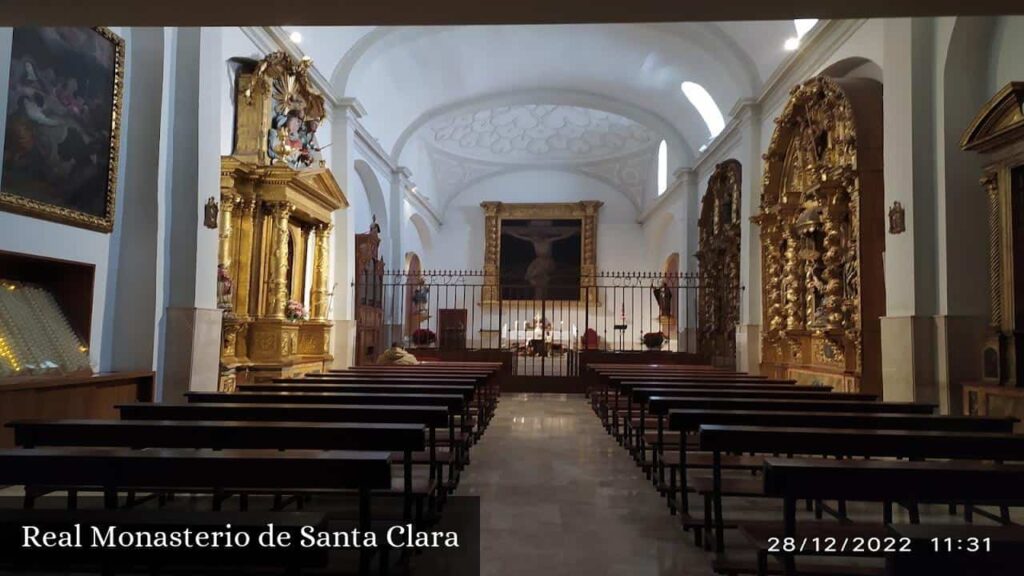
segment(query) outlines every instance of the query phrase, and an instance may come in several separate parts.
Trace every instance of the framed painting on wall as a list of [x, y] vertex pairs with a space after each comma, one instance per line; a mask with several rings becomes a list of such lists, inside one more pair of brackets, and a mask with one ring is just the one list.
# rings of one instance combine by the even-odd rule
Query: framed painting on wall
[[0, 195], [0, 209], [103, 232], [111, 232], [113, 228], [117, 177], [125, 50], [124, 40], [105, 28], [18, 27], [13, 29]]

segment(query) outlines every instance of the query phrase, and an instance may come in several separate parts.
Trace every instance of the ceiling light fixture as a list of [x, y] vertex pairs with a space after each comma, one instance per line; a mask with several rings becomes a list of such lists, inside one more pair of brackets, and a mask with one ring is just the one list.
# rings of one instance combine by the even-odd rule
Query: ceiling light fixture
[[289, 38], [292, 42], [296, 44], [300, 44], [303, 38], [301, 33], [297, 31], [290, 32]]
[[786, 40], [784, 44], [784, 49], [788, 51], [794, 51], [798, 49], [800, 45], [800, 40], [796, 37], [791, 37]]
[[708, 146], [708, 144], [704, 144], [699, 147], [699, 152], [704, 152], [707, 150]]

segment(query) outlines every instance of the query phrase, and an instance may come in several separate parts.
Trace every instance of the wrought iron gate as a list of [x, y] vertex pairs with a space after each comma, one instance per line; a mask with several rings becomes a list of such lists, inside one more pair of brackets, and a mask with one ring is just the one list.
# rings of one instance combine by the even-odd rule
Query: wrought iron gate
[[471, 350], [499, 350], [509, 352], [515, 359], [513, 371], [520, 375], [557, 376], [577, 376], [576, 355], [582, 349], [633, 351], [652, 347], [681, 352], [698, 352], [701, 292], [698, 275], [633, 272], [600, 272], [591, 284], [546, 286], [540, 299], [534, 285], [497, 285], [497, 279], [476, 271], [438, 270], [413, 273], [385, 271], [383, 282], [384, 325], [379, 351], [396, 341], [413, 352], [429, 355], [434, 351]]

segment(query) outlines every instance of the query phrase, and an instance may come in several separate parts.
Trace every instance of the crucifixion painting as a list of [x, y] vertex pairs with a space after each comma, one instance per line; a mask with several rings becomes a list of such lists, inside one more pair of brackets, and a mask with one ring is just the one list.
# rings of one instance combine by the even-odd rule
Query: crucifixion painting
[[579, 300], [580, 286], [582, 221], [577, 219], [542, 220], [538, 219], [506, 219], [501, 222], [500, 271], [502, 298], [508, 300]]

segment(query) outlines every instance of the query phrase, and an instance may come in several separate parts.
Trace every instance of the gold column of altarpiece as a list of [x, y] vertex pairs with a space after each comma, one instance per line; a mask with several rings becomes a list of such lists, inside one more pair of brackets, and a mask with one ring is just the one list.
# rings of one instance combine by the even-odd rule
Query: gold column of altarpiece
[[828, 384], [838, 390], [880, 392], [881, 385], [879, 317], [884, 314], [884, 279], [881, 260], [884, 244], [883, 185], [881, 167], [881, 88], [877, 82], [816, 77], [794, 88], [780, 118], [765, 157], [761, 212], [752, 220], [761, 227], [763, 304], [762, 373], [779, 378], [793, 378], [804, 384]]
[[[219, 218], [219, 301], [225, 312], [221, 358], [221, 389], [232, 389], [242, 371], [250, 381], [295, 375], [322, 368], [325, 362], [332, 360], [328, 312], [332, 213], [349, 205], [334, 177], [319, 159], [316, 131], [325, 114], [324, 101], [306, 76], [309, 60], [295, 61], [282, 53], [274, 53], [238, 76], [235, 154], [221, 158], [221, 208]], [[285, 309], [289, 300], [302, 302], [309, 314], [303, 320], [288, 319]], [[305, 302], [307, 248], [312, 250], [309, 301]]]

